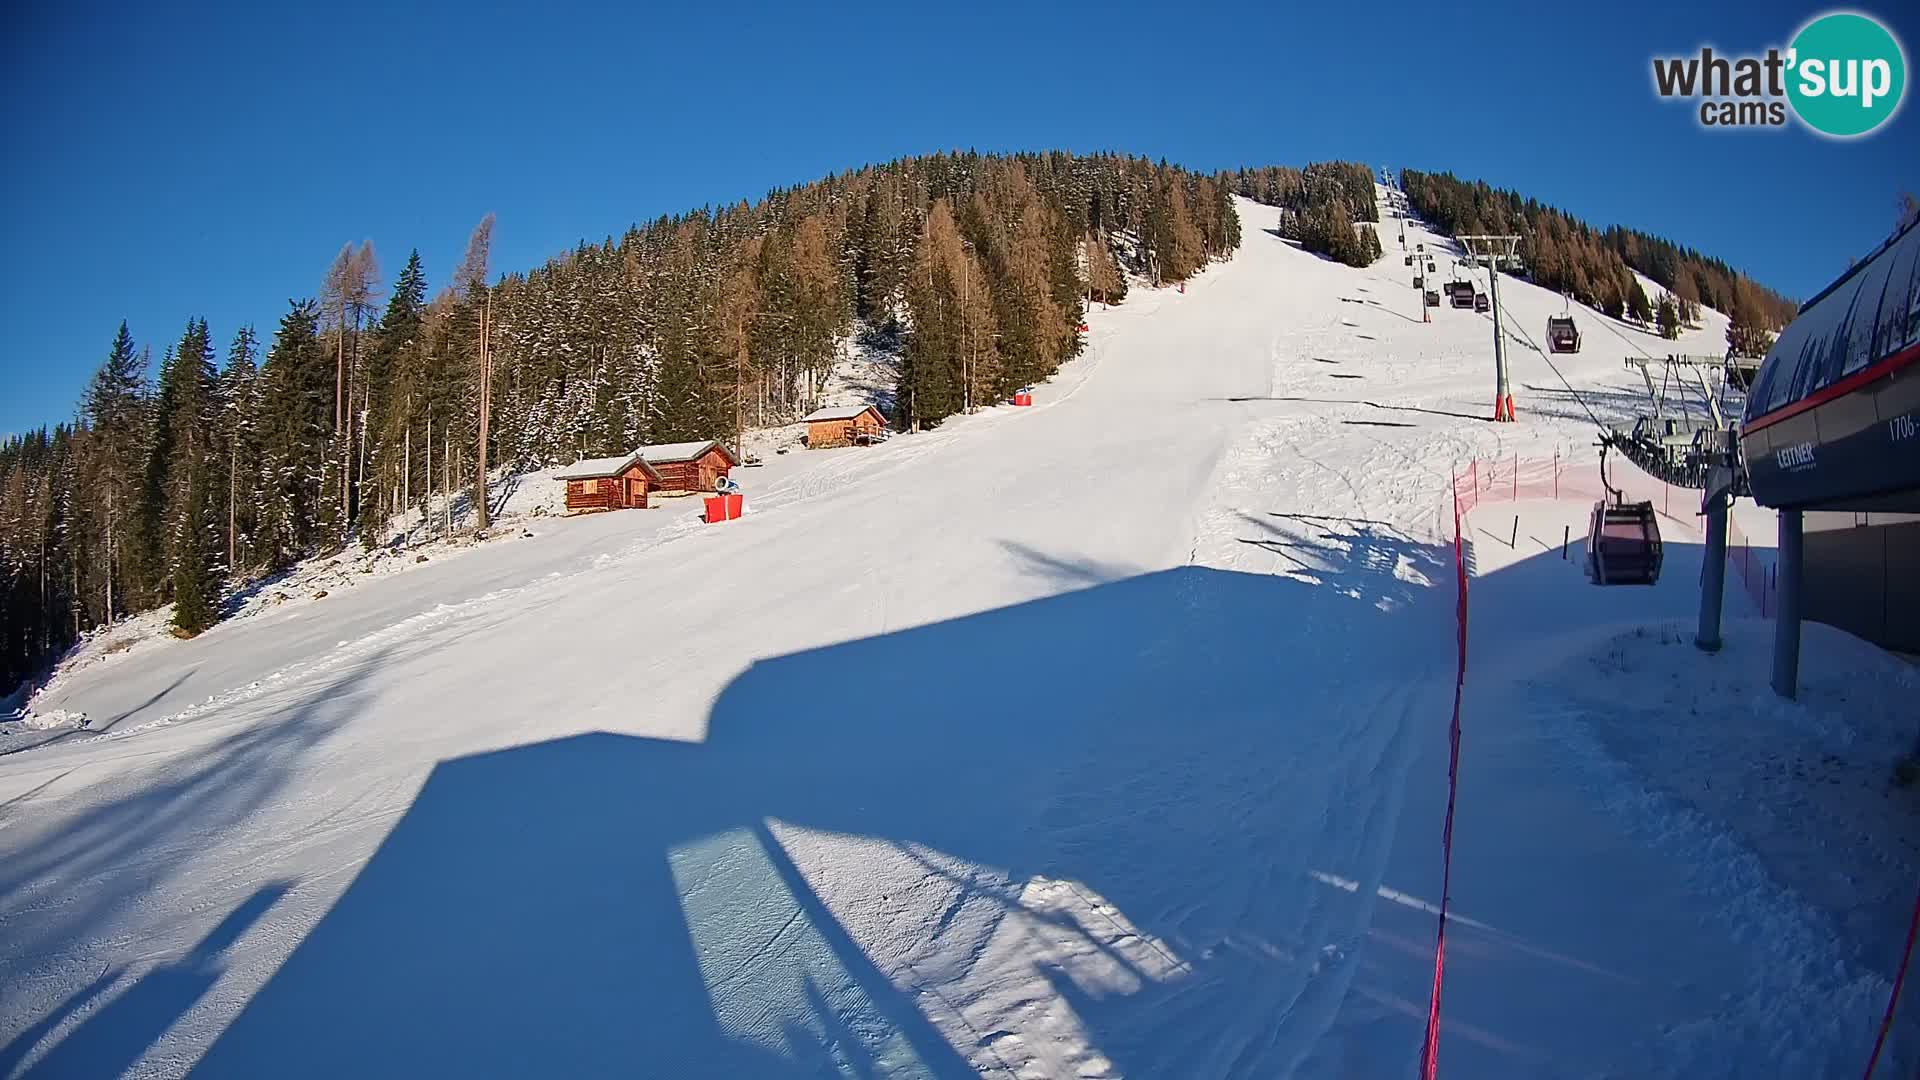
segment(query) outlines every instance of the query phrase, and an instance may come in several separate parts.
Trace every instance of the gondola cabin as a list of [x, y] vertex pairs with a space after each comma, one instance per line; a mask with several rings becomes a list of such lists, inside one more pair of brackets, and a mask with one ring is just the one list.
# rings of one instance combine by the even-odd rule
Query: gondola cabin
[[1473, 309], [1479, 313], [1484, 313], [1490, 311], [1490, 303], [1487, 294], [1476, 292], [1474, 296], [1473, 305]]
[[699, 440], [679, 443], [644, 446], [638, 452], [660, 477], [659, 490], [663, 492], [711, 492], [720, 479], [727, 476], [732, 468], [740, 464], [738, 457], [726, 447], [714, 440]]
[[1581, 336], [1572, 316], [1550, 316], [1547, 324], [1546, 333], [1550, 351], [1554, 353], [1579, 353], [1581, 345]]
[[566, 483], [565, 506], [569, 513], [647, 507], [649, 493], [660, 488], [661, 475], [636, 451], [625, 456], [582, 460], [555, 473], [557, 479]]
[[1426, 306], [1431, 307], [1436, 307], [1440, 306], [1441, 300], [1440, 293], [1436, 290], [1426, 290], [1424, 296]]
[[1588, 540], [1588, 569], [1592, 581], [1597, 585], [1655, 584], [1660, 574], [1663, 552], [1655, 511], [1651, 502], [1628, 503], [1617, 500], [1597, 502], [1592, 511]]
[[1476, 292], [1474, 285], [1470, 282], [1458, 281], [1449, 284], [1448, 289], [1451, 306], [1457, 309], [1470, 308], [1474, 305], [1474, 299]]
[[829, 448], [871, 444], [883, 438], [886, 430], [886, 421], [877, 409], [870, 405], [822, 408], [803, 418], [807, 426], [806, 441], [810, 449]]

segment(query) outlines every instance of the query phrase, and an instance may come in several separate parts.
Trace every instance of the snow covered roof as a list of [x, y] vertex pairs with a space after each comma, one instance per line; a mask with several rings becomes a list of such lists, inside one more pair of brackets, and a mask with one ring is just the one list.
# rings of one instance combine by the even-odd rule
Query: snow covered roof
[[710, 439], [667, 444], [644, 446], [637, 451], [649, 464], [659, 464], [689, 461], [702, 456], [711, 448], [719, 447], [732, 460], [736, 456], [729, 450]]
[[815, 422], [853, 419], [869, 411], [878, 412], [872, 405], [854, 405], [822, 408], [804, 417], [803, 422]]
[[637, 450], [623, 456], [583, 459], [558, 471], [554, 478], [561, 480], [580, 480], [601, 478], [620, 475], [637, 463], [641, 464], [647, 472], [658, 478], [650, 463], [641, 459], [642, 451]]

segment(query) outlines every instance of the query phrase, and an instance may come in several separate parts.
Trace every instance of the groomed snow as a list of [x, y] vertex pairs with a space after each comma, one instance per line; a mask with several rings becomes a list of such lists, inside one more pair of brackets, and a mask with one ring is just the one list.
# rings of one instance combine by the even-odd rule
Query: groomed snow
[[[1431, 974], [1455, 627], [1449, 484], [1470, 458], [1579, 458], [1593, 437], [1585, 408], [1630, 418], [1638, 379], [1622, 355], [1720, 351], [1721, 316], [1675, 343], [1583, 311], [1586, 352], [1553, 360], [1512, 350], [1519, 424], [1491, 425], [1490, 321], [1467, 310], [1421, 313], [1397, 254], [1356, 272], [1278, 239], [1274, 211], [1241, 201], [1245, 248], [1180, 291], [1137, 288], [1123, 307], [1091, 313], [1090, 351], [1034, 392], [1034, 408], [997, 407], [871, 448], [786, 452], [738, 473], [751, 514], [706, 526], [693, 505], [528, 522], [523, 536], [66, 673], [33, 706], [87, 713], [96, 729], [0, 758], [0, 1074], [179, 1076], [1409, 1076], [1417, 1063]], [[1470, 516], [1471, 640], [1441, 1070], [1468, 1077], [1858, 1075], [1896, 957], [1898, 883], [1915, 880], [1913, 802], [1873, 786], [1914, 687], [1910, 671], [1841, 636], [1813, 631], [1801, 704], [1765, 695], [1765, 634], [1734, 590], [1726, 650], [1710, 658], [1668, 640], [1693, 612], [1699, 547], [1676, 525], [1658, 588], [1597, 590], [1556, 542], [1586, 508], [1573, 501], [1484, 505]], [[1512, 330], [1536, 337], [1559, 297], [1503, 280]], [[1835, 756], [1839, 791], [1810, 794], [1755, 770], [1814, 766]], [[1899, 1021], [1890, 1076], [1916, 1066], [1912, 1013]]]

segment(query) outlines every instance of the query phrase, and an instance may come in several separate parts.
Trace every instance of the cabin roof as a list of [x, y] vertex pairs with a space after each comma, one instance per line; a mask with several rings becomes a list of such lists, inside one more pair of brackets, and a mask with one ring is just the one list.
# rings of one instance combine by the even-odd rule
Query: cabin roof
[[868, 412], [873, 412], [879, 416], [878, 410], [873, 405], [855, 405], [821, 408], [803, 418], [806, 423], [854, 419]]
[[652, 479], [660, 479], [659, 475], [649, 462], [643, 459], [639, 450], [623, 456], [584, 459], [565, 467], [554, 475], [557, 480], [577, 480], [594, 479], [618, 476], [626, 472], [638, 463]]
[[652, 465], [676, 463], [691, 461], [703, 456], [712, 449], [718, 449], [732, 462], [737, 463], [738, 459], [732, 452], [715, 440], [708, 439], [667, 444], [658, 444], [641, 447], [635, 452], [644, 457], [645, 461]]

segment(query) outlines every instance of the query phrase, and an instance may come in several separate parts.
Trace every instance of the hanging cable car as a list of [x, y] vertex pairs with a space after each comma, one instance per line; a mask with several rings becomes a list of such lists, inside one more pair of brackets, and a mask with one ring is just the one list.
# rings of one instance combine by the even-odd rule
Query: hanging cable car
[[1607, 478], [1606, 455], [1610, 440], [1603, 439], [1600, 444], [1600, 468], [1602, 484], [1607, 494], [1592, 510], [1587, 544], [1589, 576], [1595, 585], [1656, 584], [1664, 559], [1656, 512], [1651, 501], [1626, 503], [1623, 493], [1612, 487]]
[[1476, 290], [1471, 281], [1454, 281], [1449, 283], [1447, 287], [1451, 306], [1457, 309], [1474, 307]]
[[1473, 305], [1474, 310], [1479, 313], [1484, 313], [1490, 310], [1490, 302], [1487, 294], [1483, 292], [1476, 292], [1474, 296]]
[[1579, 353], [1581, 345], [1581, 335], [1571, 315], [1549, 316], [1546, 332], [1550, 351], [1554, 353]]

